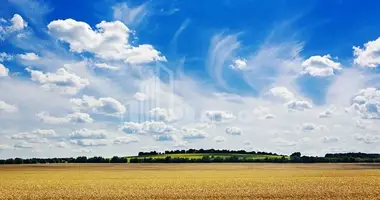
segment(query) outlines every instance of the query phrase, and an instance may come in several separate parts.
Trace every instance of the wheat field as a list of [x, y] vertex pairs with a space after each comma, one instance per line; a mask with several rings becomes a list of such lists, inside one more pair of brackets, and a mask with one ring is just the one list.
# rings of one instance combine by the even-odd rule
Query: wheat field
[[337, 164], [67, 164], [45, 165], [14, 165], [0, 166], [0, 199], [21, 200], [33, 199], [37, 200], [50, 199], [86, 199], [91, 200], [110, 199], [114, 200], [127, 199], [262, 199], [380, 199], [380, 171], [378, 165]]

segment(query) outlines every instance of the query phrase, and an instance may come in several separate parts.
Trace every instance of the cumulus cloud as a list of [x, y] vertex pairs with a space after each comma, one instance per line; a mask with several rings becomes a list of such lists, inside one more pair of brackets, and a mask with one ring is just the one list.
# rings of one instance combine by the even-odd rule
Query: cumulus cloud
[[264, 94], [264, 96], [271, 100], [282, 102], [287, 102], [292, 100], [295, 99], [295, 95], [291, 92], [285, 87], [273, 87], [275, 88], [271, 88], [268, 92]]
[[148, 96], [144, 93], [136, 92], [138, 93], [135, 93], [133, 97], [137, 100], [140, 101], [144, 101], [148, 99]]
[[156, 121], [160, 121], [169, 122], [174, 121], [176, 118], [173, 111], [174, 110], [168, 109], [157, 107], [149, 111], [149, 115], [152, 119], [152, 120]]
[[308, 101], [302, 100], [293, 100], [285, 104], [288, 109], [297, 110], [302, 111], [306, 109], [311, 109], [312, 107], [312, 106]]
[[341, 65], [339, 62], [334, 62], [331, 57], [330, 55], [325, 55], [323, 56], [312, 56], [306, 60], [302, 63], [302, 69], [303, 67], [301, 74], [305, 75], [306, 74], [312, 76], [324, 77], [329, 76], [335, 75], [335, 72], [342, 70]]
[[0, 55], [0, 62], [12, 60], [13, 59], [13, 55], [8, 54], [4, 52], [1, 52]]
[[187, 147], [189, 143], [186, 141], [175, 141], [175, 144], [172, 146], [179, 148], [186, 148]]
[[154, 139], [157, 141], [177, 141], [178, 139], [176, 135], [172, 134], [167, 134], [163, 135], [154, 135]]
[[38, 55], [32, 52], [28, 53], [22, 54], [19, 54], [19, 56], [22, 60], [33, 61], [39, 60], [40, 58]]
[[243, 71], [248, 69], [247, 61], [244, 59], [235, 59], [234, 61], [233, 59], [233, 64], [230, 65], [230, 67], [231, 69]]
[[73, 98], [69, 101], [71, 102], [75, 105], [77, 109], [82, 110], [93, 110], [93, 111], [109, 115], [115, 115], [117, 116], [126, 112], [126, 108], [120, 102], [115, 99], [110, 97], [106, 97], [97, 99], [94, 97], [85, 95], [81, 97], [83, 98]]
[[320, 118], [330, 118], [334, 113], [335, 107], [333, 106], [329, 108], [322, 112], [317, 116]]
[[355, 59], [354, 58], [354, 63], [359, 65], [359, 66], [371, 68], [376, 68], [380, 63], [380, 37], [376, 39], [376, 40], [365, 43], [363, 48], [359, 47], [353, 47]]
[[222, 143], [226, 141], [226, 138], [222, 136], [217, 136], [213, 138], [213, 142], [214, 141], [218, 143]]
[[17, 106], [9, 104], [5, 102], [0, 100], [0, 113], [3, 112], [11, 113], [14, 112], [18, 111], [18, 110]]
[[272, 101], [283, 103], [284, 103], [284, 106], [291, 110], [297, 110], [302, 111], [306, 109], [310, 109], [313, 107], [312, 104], [305, 100], [300, 100], [296, 98], [296, 96], [285, 87], [274, 87], [264, 94], [264, 97]]
[[241, 133], [243, 133], [241, 129], [237, 127], [227, 127], [225, 130], [226, 133], [232, 135], [236, 136], [241, 135], [243, 134]]
[[9, 69], [2, 64], [0, 62], [0, 78], [3, 77], [7, 77], [9, 73]]
[[0, 24], [0, 40], [4, 39], [4, 37], [11, 33], [20, 31], [27, 27], [27, 24], [22, 17], [18, 14], [14, 14], [12, 18], [9, 21], [2, 18], [1, 17]]
[[37, 116], [38, 118], [45, 123], [52, 124], [56, 124], [73, 123], [91, 123], [94, 121], [89, 114], [85, 113], [76, 112], [69, 114], [65, 117], [58, 117], [52, 116], [47, 112], [41, 112], [37, 114]]
[[26, 132], [19, 132], [21, 133], [17, 133], [10, 136], [10, 139], [17, 140], [21, 140], [30, 143], [46, 143], [49, 141], [46, 138], [40, 137], [37, 135], [32, 133]]
[[125, 122], [120, 128], [122, 131], [128, 134], [144, 134], [161, 135], [173, 133], [175, 130], [175, 128], [163, 122], [155, 121], [148, 121], [141, 123], [129, 122]]
[[40, 84], [45, 88], [48, 90], [54, 90], [58, 89], [60, 92], [68, 94], [75, 94], [82, 89], [89, 85], [89, 80], [80, 77], [75, 74], [68, 71], [64, 68], [60, 68], [54, 73], [44, 73], [40, 71], [29, 69], [26, 71], [30, 72], [32, 80]]
[[106, 139], [107, 137], [107, 132], [104, 130], [92, 130], [84, 128], [79, 130], [74, 131], [70, 134], [70, 138], [75, 139]]
[[107, 146], [109, 143], [109, 141], [104, 139], [77, 139], [75, 140], [70, 140], [71, 144], [72, 144], [80, 146], [88, 147], [89, 146]]
[[223, 111], [206, 111], [205, 113], [205, 117], [207, 121], [214, 123], [222, 123], [229, 122], [237, 118], [231, 113]]
[[166, 61], [165, 57], [151, 45], [147, 44], [143, 44], [138, 46], [133, 46], [128, 42], [131, 30], [120, 21], [109, 22], [103, 21], [96, 25], [96, 29], [94, 31], [87, 23], [69, 19], [64, 20], [59, 20], [53, 21], [48, 24], [48, 27], [50, 34], [60, 40], [68, 43], [70, 47], [70, 51], [79, 53], [86, 52], [94, 53], [99, 58], [107, 60], [122, 60], [127, 63], [134, 64], [141, 64], [156, 61]]
[[305, 132], [309, 132], [314, 131], [319, 129], [319, 126], [316, 125], [312, 123], [304, 123], [303, 125], [302, 123], [301, 130], [303, 130]]
[[210, 136], [209, 135], [209, 134], [201, 130], [195, 129], [191, 129], [183, 128], [183, 130], [182, 128], [180, 132], [182, 135], [183, 139], [187, 140], [200, 139], [204, 139]]
[[350, 108], [347, 109], [347, 111], [352, 112], [359, 114], [362, 118], [367, 119], [380, 119], [380, 90], [379, 90], [375, 88], [367, 88], [359, 91], [359, 93], [354, 96], [352, 100], [352, 104]]
[[56, 134], [55, 130], [51, 129], [36, 129], [31, 132], [34, 134], [39, 135], [47, 137], [52, 137], [56, 136]]
[[140, 142], [140, 140], [137, 136], [131, 135], [132, 136], [127, 136], [119, 137], [113, 140], [112, 143], [117, 145], [128, 144], [133, 143]]
[[27, 24], [19, 14], [14, 14], [14, 16], [10, 19], [12, 20], [10, 20], [12, 24], [6, 28], [8, 32], [9, 31], [11, 32], [18, 31], [19, 31], [27, 27]]

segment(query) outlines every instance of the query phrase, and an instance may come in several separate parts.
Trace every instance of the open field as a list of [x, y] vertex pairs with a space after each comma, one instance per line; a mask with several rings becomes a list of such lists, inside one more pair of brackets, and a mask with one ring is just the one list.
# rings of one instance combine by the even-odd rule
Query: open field
[[128, 159], [133, 158], [154, 158], [152, 159], [159, 158], [165, 158], [168, 156], [172, 157], [173, 158], [181, 158], [196, 159], [200, 159], [205, 156], [213, 157], [228, 158], [234, 156], [241, 158], [252, 159], [262, 159], [269, 158], [267, 159], [276, 158], [280, 158], [283, 156], [279, 155], [270, 155], [252, 154], [248, 154], [228, 153], [192, 153], [184, 154], [180, 153], [182, 154], [162, 154], [158, 155], [140, 156], [129, 156]]
[[142, 199], [356, 199], [380, 199], [380, 165], [372, 164], [243, 164], [61, 164], [51, 165], [8, 165], [0, 166], [0, 199], [39, 199], [133, 199], [137, 200]]

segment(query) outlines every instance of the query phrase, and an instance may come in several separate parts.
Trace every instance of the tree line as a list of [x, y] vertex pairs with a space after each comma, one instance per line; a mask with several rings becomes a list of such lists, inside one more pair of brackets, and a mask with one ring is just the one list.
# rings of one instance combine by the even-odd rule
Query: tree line
[[[323, 157], [311, 156], [304, 156], [299, 152], [295, 152], [289, 156], [274, 154], [261, 154], [264, 152], [250, 152], [234, 151], [224, 152], [225, 150], [186, 150], [181, 151], [167, 151], [163, 153], [156, 152], [152, 154], [152, 152], [140, 152], [138, 157], [121, 157], [115, 156], [111, 158], [95, 157], [88, 157], [82, 156], [75, 158], [30, 158], [26, 159], [18, 158], [13, 158], [2, 160], [0, 160], [0, 164], [30, 164], [63, 163], [216, 163], [227, 162], [231, 163], [236, 162], [246, 162], [269, 163], [346, 163], [369, 162], [380, 162], [380, 154], [354, 153], [345, 153], [327, 154]], [[200, 158], [172, 157], [169, 155], [162, 157], [150, 157], [148, 156], [157, 155], [190, 153], [200, 153], [211, 154], [211, 155], [205, 155]], [[264, 158], [253, 158], [236, 155], [237, 154], [256, 154], [269, 155]], [[232, 156], [218, 156], [217, 153], [223, 153], [228, 154], [229, 152]], [[212, 155], [213, 152], [216, 155]]]
[[175, 154], [179, 154], [204, 153], [216, 154], [218, 153], [229, 154], [227, 153], [234, 154], [248, 154], [267, 155], [278, 155], [278, 154], [270, 152], [263, 152], [257, 151], [259, 152], [254, 151], [236, 150], [229, 150], [225, 149], [221, 150], [215, 149], [191, 149], [187, 150], [174, 150], [162, 152], [153, 151], [147, 152], [140, 152], [139, 151], [138, 156], [151, 156], [156, 155]]

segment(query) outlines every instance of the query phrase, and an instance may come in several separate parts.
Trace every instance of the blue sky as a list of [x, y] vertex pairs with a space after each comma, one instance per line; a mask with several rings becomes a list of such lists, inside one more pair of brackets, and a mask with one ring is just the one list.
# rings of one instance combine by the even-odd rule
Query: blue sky
[[[375, 1], [244, 1], [118, 1], [114, 0], [92, 1], [7, 0], [0, 9], [0, 120], [0, 139], [0, 157], [21, 155], [44, 156], [52, 152], [61, 155], [95, 155], [132, 154], [144, 149], [199, 148], [238, 148], [244, 144], [247, 149], [263, 149], [287, 153], [298, 150], [311, 154], [320, 154], [331, 151], [369, 151], [380, 141], [379, 129], [380, 109], [379, 71], [380, 59], [380, 13], [376, 11], [379, 3]], [[349, 127], [347, 131], [342, 131], [338, 127]], [[228, 130], [234, 130], [237, 134], [231, 134]], [[223, 137], [224, 141], [212, 139]]]

